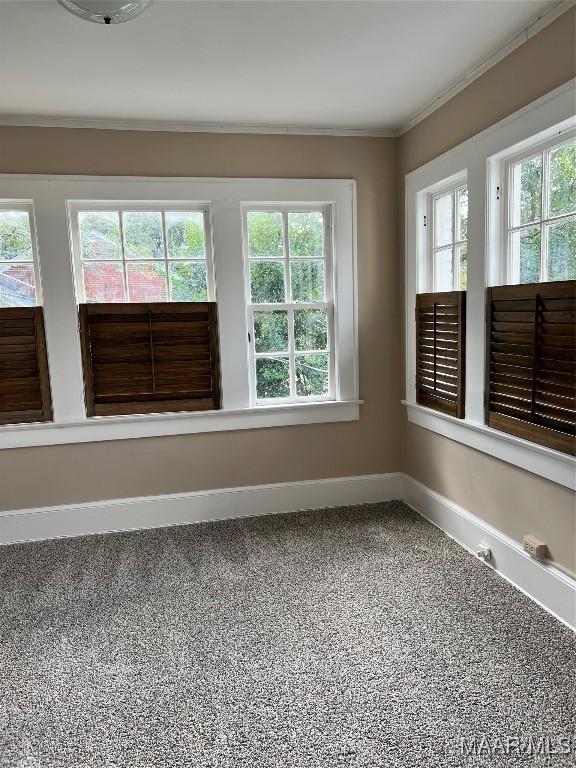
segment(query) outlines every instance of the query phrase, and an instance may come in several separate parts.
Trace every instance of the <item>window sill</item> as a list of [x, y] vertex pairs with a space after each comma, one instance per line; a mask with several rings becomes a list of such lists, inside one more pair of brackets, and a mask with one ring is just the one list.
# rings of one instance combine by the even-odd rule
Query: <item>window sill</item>
[[268, 406], [258, 406], [248, 409], [185, 413], [98, 417], [72, 423], [45, 423], [0, 426], [0, 450], [5, 449], [66, 444], [177, 435], [319, 423], [353, 421], [359, 420], [359, 407], [363, 401], [351, 400]]
[[576, 489], [576, 460], [570, 456], [493, 429], [482, 424], [456, 418], [408, 401], [403, 400], [402, 404], [406, 406], [409, 422], [461, 443], [571, 489]]

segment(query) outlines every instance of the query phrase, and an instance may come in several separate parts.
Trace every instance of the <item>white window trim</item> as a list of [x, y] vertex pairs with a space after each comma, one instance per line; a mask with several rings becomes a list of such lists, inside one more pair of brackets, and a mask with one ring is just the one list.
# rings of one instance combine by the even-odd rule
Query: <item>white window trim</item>
[[[406, 176], [405, 203], [405, 350], [406, 394], [403, 402], [407, 407], [409, 421], [570, 488], [576, 488], [576, 460], [569, 456], [508, 435], [485, 426], [484, 407], [485, 357], [485, 287], [504, 283], [502, 241], [503, 159], [534, 146], [535, 142], [553, 140], [560, 144], [565, 132], [573, 130], [576, 125], [573, 94], [576, 80], [572, 80], [531, 104]], [[466, 373], [466, 418], [462, 421], [416, 404], [415, 369], [415, 299], [417, 291], [424, 291], [429, 283], [427, 259], [421, 257], [427, 248], [422, 223], [427, 210], [429, 191], [442, 184], [447, 184], [466, 173], [469, 198]]]
[[[32, 200], [20, 200], [0, 199], [0, 211], [22, 211], [28, 214], [32, 248], [32, 262], [34, 273], [36, 300], [36, 306], [42, 306], [42, 284], [40, 267], [38, 255], [38, 247], [36, 233], [36, 228], [34, 214], [34, 206]], [[15, 259], [13, 263], [23, 263]]]
[[[251, 340], [249, 344], [250, 390], [250, 402], [252, 406], [272, 406], [276, 404], [323, 402], [335, 400], [339, 384], [335, 381], [334, 296], [334, 283], [332, 225], [333, 213], [331, 205], [293, 205], [276, 206], [251, 204], [243, 206], [243, 246], [245, 262], [245, 285], [248, 328]], [[324, 243], [325, 285], [326, 293], [324, 302], [292, 302], [264, 304], [252, 304], [250, 297], [251, 290], [250, 277], [250, 261], [260, 261], [248, 257], [248, 237], [246, 219], [248, 213], [268, 210], [281, 211], [283, 216], [284, 246], [284, 255], [282, 259], [270, 259], [270, 261], [283, 261], [285, 266], [285, 299], [290, 298], [290, 264], [287, 217], [289, 212], [308, 212], [313, 210], [322, 211], [324, 228]], [[327, 313], [327, 322], [328, 342], [327, 349], [329, 364], [329, 388], [326, 395], [305, 397], [294, 394], [288, 398], [268, 399], [259, 399], [256, 395], [256, 358], [269, 356], [268, 354], [255, 352], [255, 344], [253, 320], [254, 312], [284, 310], [288, 312], [289, 350], [294, 348], [293, 329], [293, 312], [300, 309], [324, 309]], [[290, 359], [290, 368], [291, 386], [295, 378], [293, 370], [294, 362], [297, 352], [277, 353]]]
[[[356, 182], [350, 180], [242, 179], [114, 177], [0, 175], [0, 200], [33, 201], [42, 277], [47, 348], [50, 368], [54, 415], [54, 423], [0, 426], [0, 448], [107, 440], [312, 423], [358, 420], [359, 416], [356, 275]], [[83, 397], [83, 381], [68, 205], [80, 201], [102, 202], [121, 201], [148, 203], [210, 205], [215, 281], [215, 297], [218, 302], [223, 406], [221, 411], [193, 413], [86, 418]], [[333, 225], [334, 261], [336, 274], [334, 323], [336, 342], [335, 363], [337, 387], [334, 401], [254, 406], [250, 404], [247, 312], [244, 291], [244, 260], [242, 250], [242, 206], [259, 204], [264, 200], [269, 204], [330, 206], [334, 214]]]
[[[428, 292], [439, 292], [436, 281], [435, 258], [435, 252], [448, 247], [453, 249], [452, 261], [453, 273], [453, 280], [452, 291], [460, 291], [460, 275], [458, 257], [458, 246], [468, 241], [466, 240], [457, 240], [456, 236], [457, 220], [458, 212], [456, 191], [467, 184], [467, 177], [465, 172], [450, 179], [449, 183], [443, 182], [428, 190], [426, 222], [422, 225], [427, 229], [427, 236], [424, 240], [427, 251], [423, 256], [427, 263], [427, 283], [419, 289]], [[454, 195], [455, 205], [453, 213], [452, 240], [448, 245], [436, 247], [434, 243], [435, 213], [435, 200], [448, 194]]]
[[[520, 283], [520, 264], [513, 262], [510, 244], [512, 232], [521, 230], [533, 226], [540, 226], [541, 236], [540, 281], [545, 283], [548, 278], [548, 267], [546, 257], [547, 248], [546, 225], [575, 217], [576, 212], [552, 217], [548, 216], [548, 189], [549, 185], [548, 156], [552, 150], [569, 140], [576, 137], [576, 130], [567, 130], [560, 136], [556, 134], [547, 140], [534, 143], [521, 151], [505, 155], [500, 158], [500, 175], [502, 182], [502, 198], [504, 202], [501, 213], [502, 219], [502, 232], [501, 251], [503, 262], [502, 269], [506, 284]], [[543, 155], [543, 167], [541, 217], [534, 222], [524, 225], [512, 226], [512, 189], [511, 178], [513, 166], [522, 161], [539, 155]]]
[[[153, 203], [146, 201], [139, 202], [101, 201], [81, 201], [75, 200], [69, 202], [68, 206], [77, 298], [79, 303], [85, 302], [84, 286], [82, 276], [82, 266], [81, 249], [78, 216], [79, 212], [94, 211], [112, 211], [120, 213], [120, 220], [122, 256], [117, 260], [109, 259], [104, 262], [115, 264], [121, 261], [123, 269], [125, 292], [128, 297], [128, 289], [126, 281], [126, 267], [132, 260], [126, 260], [124, 252], [125, 248], [123, 228], [121, 213], [131, 211], [144, 212], [148, 211], [161, 213], [164, 239], [165, 239], [165, 213], [174, 211], [195, 212], [203, 212], [206, 253], [204, 258], [192, 258], [170, 259], [167, 248], [168, 243], [164, 242], [164, 257], [163, 261], [167, 267], [167, 277], [168, 297], [170, 289], [170, 277], [168, 267], [169, 263], [182, 261], [199, 263], [205, 262], [207, 271], [207, 289], [209, 301], [214, 301], [215, 293], [213, 255], [211, 228], [211, 212], [209, 202], [201, 205], [183, 202], [160, 201]], [[99, 263], [96, 259], [85, 263]], [[149, 259], [148, 263], [152, 263], [156, 260]], [[136, 262], [144, 260], [134, 260]]]

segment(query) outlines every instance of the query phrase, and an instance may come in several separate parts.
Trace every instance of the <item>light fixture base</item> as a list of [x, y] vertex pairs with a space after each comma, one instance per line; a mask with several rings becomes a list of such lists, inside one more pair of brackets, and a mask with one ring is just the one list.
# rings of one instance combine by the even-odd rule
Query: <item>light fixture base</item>
[[150, 4], [153, 0], [57, 0], [61, 5], [69, 11], [79, 17], [89, 21], [105, 25], [121, 23], [131, 20], [142, 13]]

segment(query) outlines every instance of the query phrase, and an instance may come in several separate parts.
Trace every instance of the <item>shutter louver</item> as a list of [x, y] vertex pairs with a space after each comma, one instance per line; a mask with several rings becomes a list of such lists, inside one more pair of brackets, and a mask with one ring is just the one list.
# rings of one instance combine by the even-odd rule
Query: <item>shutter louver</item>
[[0, 308], [0, 424], [8, 424], [50, 421], [52, 417], [52, 407], [42, 307]]
[[418, 403], [459, 418], [464, 418], [465, 412], [465, 313], [466, 291], [461, 291], [450, 292], [418, 294], [416, 298], [416, 397]]
[[217, 308], [215, 303], [151, 303], [147, 304], [84, 304], [79, 307], [84, 374], [86, 409], [88, 416], [120, 415], [221, 409]]
[[575, 453], [576, 395], [576, 281], [494, 287], [487, 289], [487, 357], [486, 420], [489, 426], [566, 453]]

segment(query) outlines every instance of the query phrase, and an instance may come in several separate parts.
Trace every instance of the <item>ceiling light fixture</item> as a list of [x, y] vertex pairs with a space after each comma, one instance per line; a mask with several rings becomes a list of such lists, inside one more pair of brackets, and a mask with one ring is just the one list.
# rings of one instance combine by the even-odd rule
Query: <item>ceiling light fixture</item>
[[79, 17], [93, 22], [107, 25], [120, 23], [131, 20], [143, 12], [150, 4], [152, 0], [58, 0], [62, 6]]

